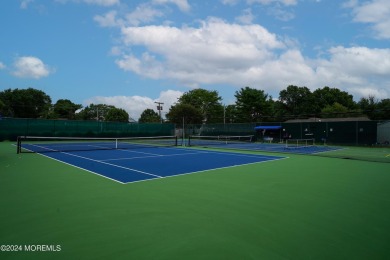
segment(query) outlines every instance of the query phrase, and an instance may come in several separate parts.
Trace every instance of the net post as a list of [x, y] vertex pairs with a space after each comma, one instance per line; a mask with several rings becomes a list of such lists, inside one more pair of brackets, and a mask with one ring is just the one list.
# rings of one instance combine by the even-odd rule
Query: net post
[[20, 136], [17, 136], [17, 154], [20, 154], [21, 150], [21, 145]]
[[115, 142], [115, 149], [118, 149], [118, 139], [116, 137]]
[[182, 126], [182, 145], [186, 146], [185, 145], [185, 117], [183, 117]]

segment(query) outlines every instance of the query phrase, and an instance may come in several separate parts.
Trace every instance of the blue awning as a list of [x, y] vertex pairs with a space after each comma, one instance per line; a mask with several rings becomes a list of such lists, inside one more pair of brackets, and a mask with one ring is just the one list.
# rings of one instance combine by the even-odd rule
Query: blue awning
[[282, 126], [257, 126], [253, 129], [258, 130], [278, 130], [282, 128]]

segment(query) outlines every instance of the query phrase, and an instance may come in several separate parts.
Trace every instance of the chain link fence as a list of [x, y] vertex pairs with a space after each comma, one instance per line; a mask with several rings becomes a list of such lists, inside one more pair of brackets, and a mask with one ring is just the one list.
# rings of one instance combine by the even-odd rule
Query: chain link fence
[[121, 137], [152, 136], [161, 136], [174, 135], [175, 128], [174, 124], [146, 123], [125, 123], [113, 122], [93, 121], [59, 120], [30, 119], [8, 118], [4, 118], [0, 120], [0, 141], [9, 140], [11, 141], [16, 140], [17, 136], [36, 136], [59, 137]]

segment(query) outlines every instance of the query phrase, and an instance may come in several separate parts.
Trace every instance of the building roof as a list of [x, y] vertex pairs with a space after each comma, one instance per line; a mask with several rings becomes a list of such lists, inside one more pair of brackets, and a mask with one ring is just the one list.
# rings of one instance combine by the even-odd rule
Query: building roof
[[282, 128], [282, 126], [257, 126], [253, 129], [258, 130], [278, 130]]
[[339, 118], [320, 118], [314, 117], [316, 118], [298, 119], [294, 119], [285, 121], [285, 123], [290, 123], [307, 122], [337, 122], [356, 121], [372, 121], [367, 117], [357, 117]]

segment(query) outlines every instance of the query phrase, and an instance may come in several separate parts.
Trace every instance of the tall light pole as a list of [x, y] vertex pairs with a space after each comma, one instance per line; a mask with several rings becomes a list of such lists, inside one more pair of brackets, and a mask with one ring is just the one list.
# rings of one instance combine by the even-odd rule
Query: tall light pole
[[223, 122], [225, 126], [226, 123], [226, 107], [224, 103], [223, 108]]
[[160, 105], [162, 105], [165, 103], [161, 102], [155, 101], [157, 102], [153, 102], [159, 105], [157, 105], [157, 109], [159, 112], [160, 121], [162, 124], [162, 119], [161, 112], [163, 109], [164, 108]]

